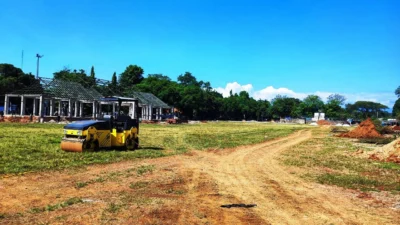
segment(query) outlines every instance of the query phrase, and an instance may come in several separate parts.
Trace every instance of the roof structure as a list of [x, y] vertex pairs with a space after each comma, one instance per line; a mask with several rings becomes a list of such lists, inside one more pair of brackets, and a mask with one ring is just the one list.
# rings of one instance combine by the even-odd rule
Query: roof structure
[[45, 97], [57, 98], [62, 99], [75, 99], [91, 101], [97, 100], [103, 96], [97, 91], [93, 88], [85, 88], [79, 83], [74, 82], [48, 78], [39, 78], [40, 82], [19, 90], [13, 92], [10, 94], [27, 95], [42, 95]]
[[[38, 82], [25, 88], [15, 91], [9, 94], [20, 95], [41, 95], [48, 98], [67, 99], [74, 99], [88, 101], [100, 101], [105, 97], [93, 88], [86, 88], [79, 83], [75, 82], [62, 80], [58, 79], [46, 78], [40, 77]], [[151, 93], [149, 93], [132, 91], [131, 94], [126, 97], [117, 97], [120, 98], [131, 98], [139, 100], [140, 104], [150, 106], [157, 108], [172, 108]]]
[[151, 105], [152, 107], [159, 108], [171, 108], [170, 106], [152, 94], [150, 93], [140, 92], [132, 91], [129, 97], [135, 98], [139, 99], [139, 102], [143, 105]]

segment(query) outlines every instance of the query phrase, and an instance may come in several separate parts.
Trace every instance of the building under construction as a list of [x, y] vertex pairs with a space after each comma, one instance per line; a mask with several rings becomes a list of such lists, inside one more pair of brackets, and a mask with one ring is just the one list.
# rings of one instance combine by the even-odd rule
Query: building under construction
[[[13, 118], [13, 120], [40, 120], [47, 121], [52, 119], [56, 120], [62, 118], [69, 120], [77, 120], [91, 118], [101, 118], [105, 115], [115, 115], [117, 108], [115, 103], [107, 102], [102, 102], [101, 98], [106, 97], [101, 94], [93, 87], [85, 87], [80, 83], [56, 79], [43, 78], [39, 78], [37, 83], [22, 89], [4, 95], [4, 106], [2, 110], [5, 118]], [[161, 120], [164, 113], [172, 111], [172, 108], [151, 93], [137, 92], [133, 92], [128, 96], [123, 96], [126, 97], [138, 99], [138, 105], [132, 102], [123, 102], [121, 109], [123, 114], [134, 117], [135, 107], [139, 107], [138, 118], [142, 120]]]

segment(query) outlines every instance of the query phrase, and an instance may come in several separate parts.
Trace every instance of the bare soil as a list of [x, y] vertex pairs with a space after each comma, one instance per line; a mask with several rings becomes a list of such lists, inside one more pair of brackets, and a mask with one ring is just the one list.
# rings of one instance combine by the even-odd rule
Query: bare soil
[[[281, 164], [278, 158], [281, 152], [303, 141], [307, 141], [312, 135], [310, 131], [301, 131], [290, 136], [259, 144], [231, 149], [207, 151], [192, 151], [187, 154], [155, 159], [130, 161], [105, 165], [96, 165], [81, 169], [37, 173], [1, 178], [0, 184], [0, 224], [175, 224], [397, 224], [400, 220], [400, 211], [391, 204], [386, 204], [387, 199], [377, 199], [373, 195], [340, 188], [312, 183], [298, 177], [296, 169], [289, 169]], [[71, 198], [81, 198], [83, 202], [52, 210], [50, 206], [46, 211], [37, 211], [33, 209], [49, 206], [64, 202]], [[244, 204], [256, 207], [221, 207], [221, 205]], [[146, 171], [139, 168], [153, 168]]]

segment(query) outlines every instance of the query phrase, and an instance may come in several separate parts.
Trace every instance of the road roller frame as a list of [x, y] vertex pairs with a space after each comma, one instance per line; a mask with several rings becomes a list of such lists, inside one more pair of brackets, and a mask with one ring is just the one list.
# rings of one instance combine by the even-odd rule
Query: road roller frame
[[[96, 151], [100, 149], [110, 149], [121, 148], [129, 150], [136, 150], [139, 146], [139, 121], [128, 116], [118, 114], [118, 115], [115, 119], [112, 115], [110, 118], [102, 120], [89, 120], [77, 121], [64, 126], [64, 136], [61, 142], [61, 149], [65, 151], [78, 152], [87, 152]], [[101, 101], [118, 101], [118, 113], [120, 110], [122, 101], [134, 101], [136, 110], [138, 107], [138, 100], [129, 98], [115, 97], [109, 97], [105, 98], [102, 98]], [[136, 111], [134, 117], [137, 118], [137, 114]]]

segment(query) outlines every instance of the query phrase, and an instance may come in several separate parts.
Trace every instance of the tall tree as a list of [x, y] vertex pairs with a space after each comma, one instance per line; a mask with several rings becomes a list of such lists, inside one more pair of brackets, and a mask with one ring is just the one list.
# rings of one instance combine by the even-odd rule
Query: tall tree
[[324, 105], [324, 104], [320, 97], [316, 95], [308, 95], [300, 104], [299, 108], [303, 116], [312, 117], [314, 113], [319, 111], [323, 109]]
[[140, 83], [144, 78], [143, 77], [144, 70], [139, 66], [135, 65], [129, 65], [125, 70], [124, 72], [120, 74], [119, 79], [119, 84], [122, 90], [122, 92], [126, 93], [133, 89], [133, 86]]
[[271, 109], [272, 115], [275, 118], [294, 117], [298, 117], [299, 115], [298, 108], [301, 102], [300, 100], [296, 98], [292, 98], [285, 96], [277, 95], [272, 101], [272, 105]]
[[339, 105], [343, 105], [345, 103], [346, 99], [343, 95], [337, 94], [332, 94], [328, 96], [327, 101], [329, 103], [334, 103]]
[[71, 71], [72, 70], [67, 67], [65, 67], [61, 70], [53, 73], [54, 79], [60, 79], [62, 80], [76, 82], [81, 84], [85, 87], [92, 87], [92, 83], [89, 76], [88, 77], [85, 71], [86, 70], [81, 69], [77, 70], [75, 69]]
[[88, 79], [90, 87], [91, 86], [95, 86], [96, 84], [96, 80], [95, 75], [94, 66], [91, 67], [90, 75], [89, 79]]
[[398, 99], [397, 99], [393, 107], [392, 111], [392, 115], [400, 119], [400, 98]]
[[178, 80], [179, 84], [186, 86], [191, 85], [199, 86], [199, 82], [197, 82], [197, 79], [189, 72], [185, 72], [185, 74], [183, 75], [178, 76]]
[[371, 117], [375, 118], [380, 116], [378, 115], [388, 114], [384, 111], [389, 108], [385, 105], [379, 103], [368, 101], [358, 101], [353, 104], [347, 104], [346, 107], [347, 112], [357, 119], [366, 119], [367, 117]]
[[400, 86], [395, 90], [395, 93], [399, 99], [400, 97]]
[[333, 94], [327, 97], [327, 104], [325, 104], [324, 111], [325, 113], [327, 118], [334, 119], [346, 119], [347, 115], [345, 111], [341, 106], [342, 105], [343, 105], [346, 99], [344, 96], [337, 94]]
[[38, 82], [32, 74], [26, 74], [19, 68], [18, 68], [11, 64], [0, 64], [0, 95], [13, 92], [14, 91], [31, 85]]

